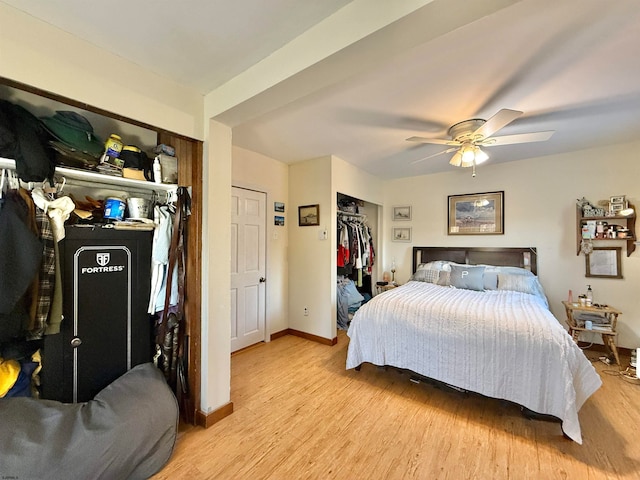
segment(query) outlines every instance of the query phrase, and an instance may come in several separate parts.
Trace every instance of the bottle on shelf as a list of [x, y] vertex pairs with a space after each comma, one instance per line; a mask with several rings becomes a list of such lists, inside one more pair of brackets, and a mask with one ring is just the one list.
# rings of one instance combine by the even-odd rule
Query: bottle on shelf
[[162, 170], [159, 158], [157, 156], [154, 160], [153, 165], [153, 178], [155, 183], [162, 183]]
[[586, 299], [587, 306], [591, 306], [593, 303], [593, 292], [590, 284], [588, 286], [586, 294]]

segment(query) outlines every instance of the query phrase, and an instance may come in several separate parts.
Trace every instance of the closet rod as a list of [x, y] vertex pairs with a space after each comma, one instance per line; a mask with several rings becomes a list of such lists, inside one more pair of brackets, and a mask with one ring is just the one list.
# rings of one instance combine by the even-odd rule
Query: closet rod
[[347, 212], [342, 211], [338, 210], [337, 213], [342, 216], [349, 216], [359, 218], [366, 218], [366, 214], [362, 214]]

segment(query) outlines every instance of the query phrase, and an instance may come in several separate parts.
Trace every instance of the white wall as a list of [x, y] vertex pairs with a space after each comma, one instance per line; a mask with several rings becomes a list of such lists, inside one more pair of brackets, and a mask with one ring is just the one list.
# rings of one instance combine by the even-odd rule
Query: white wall
[[[289, 200], [293, 217], [289, 231], [289, 327], [293, 329], [328, 339], [334, 338], [334, 330], [331, 325], [331, 281], [327, 267], [331, 259], [333, 250], [329, 239], [323, 240], [319, 239], [319, 233], [325, 230], [330, 231], [332, 223], [332, 206], [336, 198], [331, 196], [331, 157], [323, 157], [292, 164], [289, 168]], [[298, 226], [298, 206], [319, 204], [320, 226]], [[309, 315], [304, 317], [304, 307], [308, 307]]]
[[203, 170], [203, 201], [204, 205], [203, 220], [202, 259], [202, 330], [201, 355], [202, 359], [201, 372], [201, 410], [208, 413], [230, 402], [230, 374], [231, 334], [230, 313], [231, 309], [230, 294], [230, 281], [231, 167], [232, 163], [231, 128], [211, 120], [208, 133], [209, 145], [205, 144], [205, 150], [207, 157]]
[[[237, 187], [246, 188], [266, 193], [266, 261], [266, 318], [267, 336], [289, 328], [288, 315], [288, 233], [293, 222], [297, 222], [297, 211], [289, 202], [289, 165], [257, 153], [237, 147], [233, 147], [232, 184]], [[285, 216], [285, 226], [275, 226], [274, 221], [274, 215]], [[285, 213], [274, 212], [274, 202], [281, 202], [285, 204]]]
[[[614, 195], [626, 195], [628, 200], [636, 206], [640, 206], [640, 165], [636, 157], [640, 142], [603, 148], [586, 150], [496, 165], [486, 164], [477, 168], [477, 178], [472, 178], [470, 169], [460, 169], [445, 173], [390, 181], [385, 184], [385, 205], [411, 205], [413, 209], [412, 222], [402, 222], [413, 228], [413, 243], [391, 242], [391, 227], [385, 228], [386, 243], [385, 254], [387, 258], [395, 257], [398, 264], [397, 280], [404, 283], [411, 274], [411, 246], [532, 246], [537, 248], [539, 276], [548, 296], [552, 312], [564, 323], [565, 315], [561, 302], [567, 298], [569, 288], [576, 295], [585, 291], [587, 283], [592, 285], [595, 301], [608, 304], [620, 309], [624, 313], [619, 319], [619, 345], [629, 348], [640, 346], [640, 304], [637, 299], [640, 276], [640, 249], [627, 258], [625, 242], [608, 242], [604, 246], [623, 246], [622, 268], [624, 280], [585, 278], [585, 256], [576, 256], [576, 199], [584, 196], [593, 203]], [[505, 191], [505, 234], [482, 236], [447, 236], [447, 195], [496, 191]], [[596, 343], [602, 343], [600, 338], [594, 338]], [[400, 222], [389, 222], [397, 227]], [[584, 340], [591, 341], [585, 334]]]
[[177, 133], [197, 139], [203, 139], [203, 96], [194, 91], [145, 70], [134, 64], [70, 35], [63, 31], [0, 2], [0, 76], [19, 82]]

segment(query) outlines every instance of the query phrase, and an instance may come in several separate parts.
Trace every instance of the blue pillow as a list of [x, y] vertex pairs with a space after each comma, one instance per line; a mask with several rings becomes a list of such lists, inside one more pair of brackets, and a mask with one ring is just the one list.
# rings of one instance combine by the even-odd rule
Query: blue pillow
[[489, 271], [485, 269], [483, 277], [484, 289], [487, 290], [498, 290], [498, 273]]
[[467, 289], [480, 291], [484, 291], [484, 279], [483, 279], [485, 267], [481, 266], [471, 266], [451, 265], [450, 282], [451, 285], [457, 288]]

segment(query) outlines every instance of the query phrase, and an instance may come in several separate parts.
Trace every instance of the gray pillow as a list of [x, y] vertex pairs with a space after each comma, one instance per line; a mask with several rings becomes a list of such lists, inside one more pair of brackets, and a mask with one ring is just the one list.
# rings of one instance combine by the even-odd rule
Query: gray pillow
[[419, 269], [412, 275], [411, 280], [424, 282], [431, 283], [437, 283], [439, 275], [439, 271], [435, 270]]
[[484, 280], [483, 278], [485, 267], [479, 266], [466, 266], [452, 265], [451, 268], [450, 281], [451, 285], [457, 288], [467, 289], [480, 291], [484, 291]]

